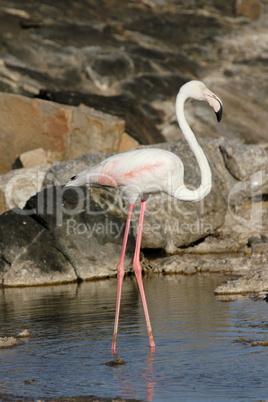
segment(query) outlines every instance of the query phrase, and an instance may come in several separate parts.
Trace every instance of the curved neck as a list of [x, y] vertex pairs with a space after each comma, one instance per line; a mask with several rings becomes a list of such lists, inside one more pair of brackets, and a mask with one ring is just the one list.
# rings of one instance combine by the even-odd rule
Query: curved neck
[[178, 122], [183, 134], [195, 156], [199, 166], [201, 174], [201, 184], [197, 189], [193, 190], [189, 190], [184, 184], [178, 191], [176, 197], [182, 200], [195, 201], [199, 201], [205, 197], [211, 190], [212, 184], [212, 179], [211, 170], [206, 157], [202, 149], [198, 143], [193, 132], [190, 127], [186, 120], [184, 112], [184, 104], [188, 97], [183, 94], [184, 93], [179, 92], [177, 96], [175, 108]]

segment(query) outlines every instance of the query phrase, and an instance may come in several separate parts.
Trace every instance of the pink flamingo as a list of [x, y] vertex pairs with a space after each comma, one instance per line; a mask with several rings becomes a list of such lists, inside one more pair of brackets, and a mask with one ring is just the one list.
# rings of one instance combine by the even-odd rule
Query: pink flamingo
[[129, 208], [120, 258], [117, 270], [117, 276], [118, 286], [114, 331], [111, 351], [115, 353], [117, 336], [122, 284], [125, 272], [123, 266], [133, 206], [137, 199], [141, 197], [140, 215], [133, 263], [133, 267], [141, 296], [148, 332], [150, 349], [154, 349], [155, 345], [145, 295], [142, 279], [142, 271], [140, 263], [140, 248], [146, 203], [150, 194], [164, 192], [180, 200], [196, 202], [204, 198], [211, 190], [212, 183], [211, 172], [207, 159], [195, 136], [186, 120], [184, 112], [184, 103], [189, 98], [207, 102], [212, 107], [216, 114], [219, 123], [222, 116], [222, 101], [206, 87], [204, 83], [193, 80], [183, 85], [177, 95], [175, 107], [178, 123], [185, 137], [197, 160], [201, 174], [201, 183], [198, 189], [190, 190], [184, 185], [184, 167], [180, 158], [169, 151], [155, 148], [148, 148], [129, 151], [109, 157], [93, 168], [85, 170], [70, 179], [66, 186], [81, 186], [85, 185], [92, 186], [96, 185], [118, 187], [123, 191], [129, 202]]

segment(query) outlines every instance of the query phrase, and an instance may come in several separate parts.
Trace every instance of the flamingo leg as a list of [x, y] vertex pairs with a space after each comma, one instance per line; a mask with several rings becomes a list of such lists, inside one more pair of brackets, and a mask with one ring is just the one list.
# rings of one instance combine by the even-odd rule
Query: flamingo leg
[[137, 237], [134, 258], [133, 263], [133, 267], [136, 277], [139, 288], [143, 306], [145, 317], [148, 332], [149, 340], [149, 344], [151, 349], [155, 349], [155, 344], [153, 336], [152, 329], [149, 316], [145, 294], [142, 279], [142, 270], [140, 262], [140, 251], [142, 234], [144, 218], [145, 211], [146, 205], [146, 200], [141, 200], [140, 214], [139, 221]]
[[132, 212], [133, 208], [133, 204], [129, 204], [129, 208], [127, 220], [125, 230], [123, 242], [121, 251], [120, 258], [117, 268], [117, 279], [118, 283], [117, 292], [117, 297], [116, 310], [114, 327], [114, 331], [112, 344], [111, 351], [115, 354], [118, 328], [119, 315], [121, 298], [122, 284], [125, 273], [123, 265], [124, 264], [124, 260], [126, 249], [130, 225]]

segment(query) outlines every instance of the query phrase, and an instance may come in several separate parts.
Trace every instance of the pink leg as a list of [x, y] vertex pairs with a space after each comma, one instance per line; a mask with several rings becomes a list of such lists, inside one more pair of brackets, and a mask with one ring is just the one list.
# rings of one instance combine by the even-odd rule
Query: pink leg
[[146, 205], [146, 200], [142, 200], [141, 203], [139, 222], [137, 237], [134, 258], [133, 263], [133, 267], [137, 280], [141, 296], [147, 327], [149, 339], [150, 348], [155, 348], [155, 342], [154, 342], [152, 330], [148, 311], [145, 294], [142, 279], [142, 271], [140, 263], [140, 250], [141, 242], [144, 217]]
[[117, 269], [117, 279], [118, 283], [117, 294], [116, 315], [115, 316], [114, 331], [112, 344], [112, 348], [111, 349], [113, 353], [115, 353], [116, 347], [116, 343], [118, 327], [119, 316], [120, 306], [121, 296], [122, 284], [125, 273], [123, 265], [124, 263], [124, 259], [126, 248], [128, 236], [130, 225], [132, 212], [133, 208], [133, 204], [129, 204], [129, 208], [125, 231], [123, 242], [121, 252], [119, 263]]

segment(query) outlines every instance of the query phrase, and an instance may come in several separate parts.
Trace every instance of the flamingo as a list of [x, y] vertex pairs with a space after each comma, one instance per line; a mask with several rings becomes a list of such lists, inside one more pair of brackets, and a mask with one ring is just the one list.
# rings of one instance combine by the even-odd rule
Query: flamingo
[[111, 350], [115, 354], [117, 337], [122, 285], [125, 273], [123, 265], [134, 202], [141, 198], [139, 221], [133, 263], [133, 267], [136, 277], [142, 301], [148, 333], [150, 349], [155, 350], [155, 345], [142, 279], [142, 271], [140, 261], [140, 252], [142, 233], [146, 203], [150, 194], [162, 192], [184, 201], [198, 202], [202, 199], [211, 191], [212, 183], [211, 169], [204, 153], [197, 141], [194, 134], [186, 120], [184, 112], [185, 101], [189, 98], [201, 101], [206, 101], [216, 114], [219, 123], [222, 119], [222, 101], [200, 81], [192, 80], [183, 85], [177, 94], [175, 106], [176, 117], [183, 134], [195, 156], [201, 172], [201, 184], [196, 190], [189, 190], [184, 183], [184, 167], [180, 158], [171, 152], [155, 148], [136, 149], [111, 156], [92, 168], [84, 170], [70, 179], [66, 186], [95, 186], [116, 187], [123, 191], [129, 203], [127, 219], [121, 252], [117, 270], [117, 297], [113, 337]]

